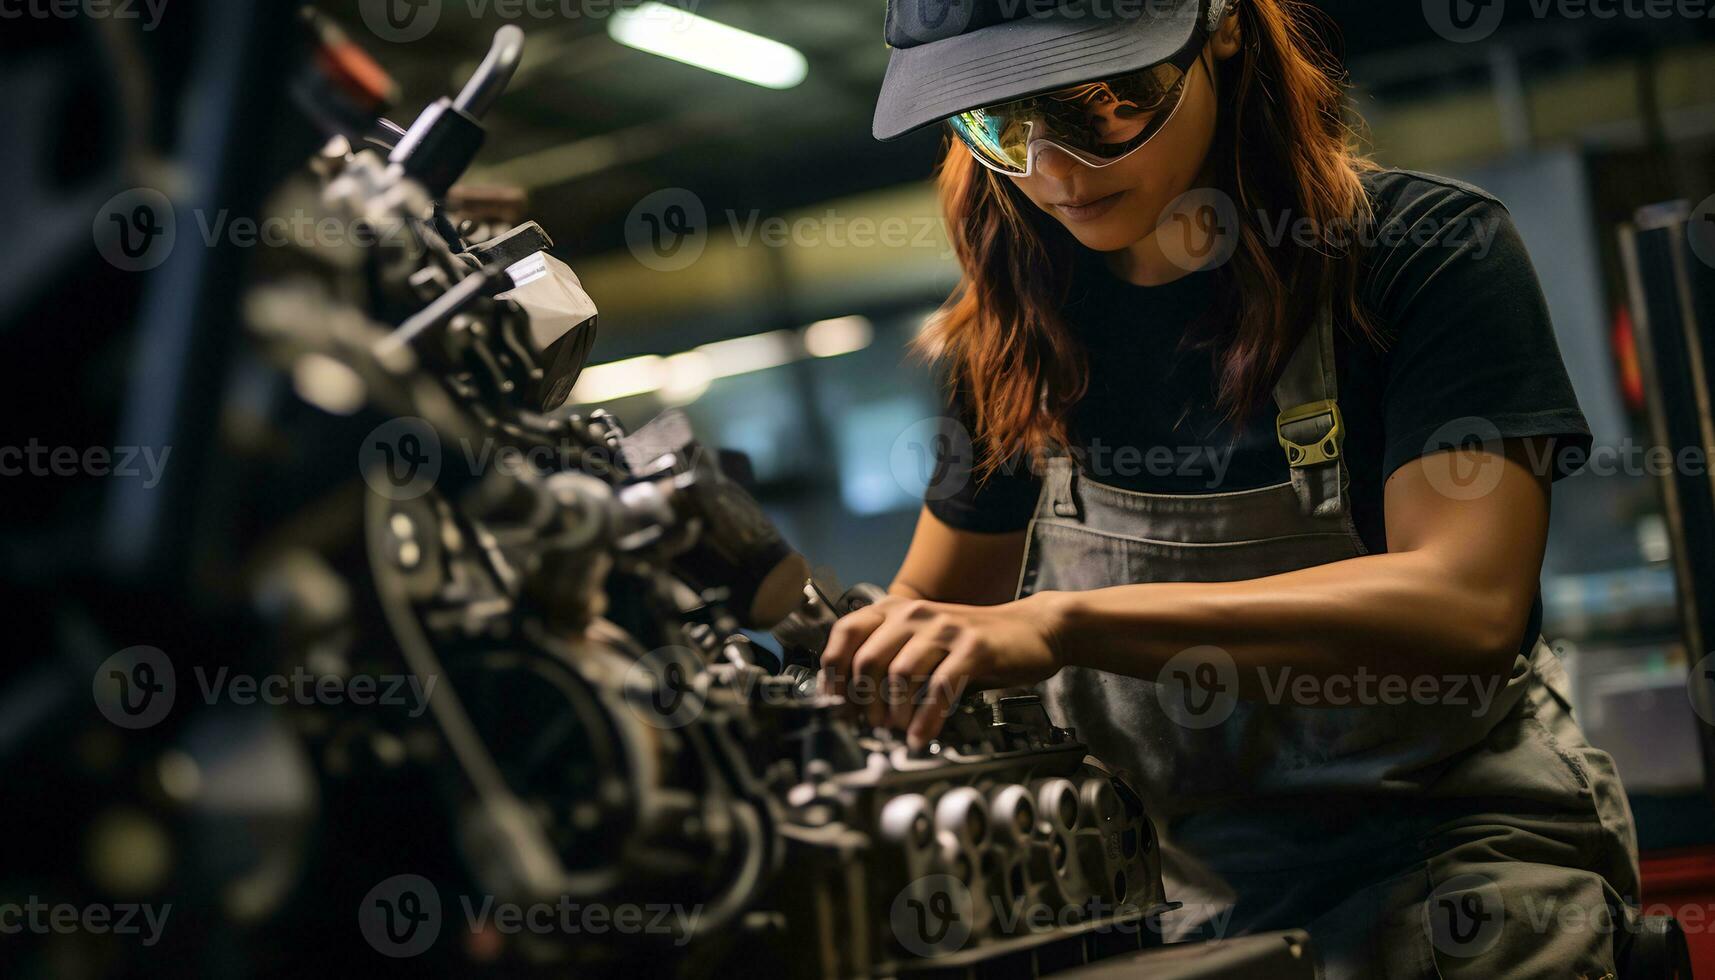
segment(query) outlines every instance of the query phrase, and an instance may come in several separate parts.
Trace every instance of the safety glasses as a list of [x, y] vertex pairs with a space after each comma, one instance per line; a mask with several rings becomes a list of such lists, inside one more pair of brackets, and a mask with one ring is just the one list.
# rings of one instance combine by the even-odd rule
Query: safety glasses
[[965, 111], [947, 119], [950, 128], [983, 166], [1010, 176], [1028, 176], [1033, 172], [1036, 154], [1042, 143], [1053, 144], [1093, 168], [1110, 166], [1144, 146], [1169, 123], [1182, 101], [1191, 73], [1209, 36], [1199, 29], [1188, 46], [1169, 60], [1146, 68], [992, 106]]

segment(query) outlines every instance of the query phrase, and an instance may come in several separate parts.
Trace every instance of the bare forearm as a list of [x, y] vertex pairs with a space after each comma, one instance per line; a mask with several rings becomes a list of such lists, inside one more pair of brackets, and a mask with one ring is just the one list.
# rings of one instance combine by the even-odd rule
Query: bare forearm
[[1033, 598], [1052, 625], [1054, 644], [1065, 663], [1153, 678], [1171, 658], [1188, 648], [1207, 645], [1222, 648], [1241, 667], [1241, 677], [1279, 668], [1320, 676], [1348, 674], [1360, 668], [1410, 676], [1455, 672], [1490, 675], [1506, 670], [1524, 629], [1529, 605], [1522, 608], [1515, 590], [1472, 581], [1424, 552], [1367, 556], [1260, 579], [1227, 583], [1166, 583], [1127, 585], [1080, 593], [1049, 593]]
[[887, 594], [908, 599], [926, 599], [932, 598], [915, 587], [899, 579], [895, 579], [887, 589]]

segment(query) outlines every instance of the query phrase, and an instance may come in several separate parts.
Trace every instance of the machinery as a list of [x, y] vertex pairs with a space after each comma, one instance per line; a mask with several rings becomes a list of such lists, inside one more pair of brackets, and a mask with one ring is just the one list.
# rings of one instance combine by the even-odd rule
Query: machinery
[[[693, 906], [698, 911], [655, 935], [650, 971], [831, 977], [895, 975], [924, 964], [976, 963], [1051, 943], [1082, 945], [1082, 936], [1122, 932], [1121, 949], [1142, 942], [1141, 920], [1166, 909], [1152, 831], [1139, 798], [1025, 695], [966, 703], [930, 749], [914, 754], [894, 735], [861, 727], [841, 699], [817, 693], [813, 670], [835, 615], [873, 598], [873, 586], [829, 595], [713, 453], [672, 412], [630, 434], [601, 411], [584, 418], [561, 408], [597, 330], [594, 305], [533, 222], [473, 243], [462, 238], [439, 203], [480, 146], [480, 114], [503, 89], [521, 54], [522, 32], [508, 26], [460, 96], [431, 105], [383, 157], [376, 137], [336, 130], [319, 160], [327, 206], [386, 243], [366, 260], [371, 302], [346, 307], [304, 283], [261, 286], [251, 299], [252, 325], [274, 362], [295, 376], [340, 371], [398, 419], [370, 434], [364, 525], [368, 572], [383, 620], [412, 676], [444, 679], [428, 703], [434, 733], [446, 748], [440, 781], [470, 881], [500, 904], [530, 909], [565, 903]], [[606, 972], [637, 957], [627, 943], [537, 941], [504, 955]], [[781, 660], [741, 632], [780, 627]], [[397, 328], [380, 319], [388, 310], [415, 309]], [[439, 472], [426, 482], [420, 465], [439, 455]], [[427, 450], [455, 445], [484, 447], [476, 454]]]
[[[862, 724], [844, 699], [819, 692], [815, 668], [835, 618], [879, 594], [814, 578], [743, 488], [743, 460], [702, 446], [677, 412], [627, 434], [612, 416], [563, 408], [597, 331], [597, 310], [536, 223], [507, 228], [464, 219], [444, 202], [482, 144], [481, 118], [517, 68], [524, 36], [508, 26], [460, 95], [431, 104], [408, 129], [384, 120], [385, 77], [328, 24], [308, 19], [313, 53], [292, 91], [327, 143], [285, 190], [355, 233], [356, 248], [307, 249], [249, 270], [237, 302], [248, 337], [239, 372], [273, 395], [252, 420], [228, 407], [219, 456], [267, 461], [232, 511], [247, 514], [231, 573], [204, 582], [220, 599], [175, 610], [177, 642], [127, 646], [85, 669], [104, 723], [61, 722], [2, 746], [9, 756], [54, 740], [87, 761], [38, 774], [57, 784], [8, 818], [32, 829], [57, 821], [64, 839], [10, 866], [0, 897], [63, 895], [82, 903], [131, 899], [162, 913], [158, 945], [113, 936], [91, 945], [46, 929], [4, 947], [9, 975], [498, 974], [849, 977], [917, 974], [1038, 975], [1154, 944], [1153, 917], [1167, 909], [1154, 834], [1139, 797], [1026, 694], [966, 700], [927, 750]], [[309, 459], [361, 462], [332, 488], [312, 478]], [[259, 680], [246, 700], [229, 672]]]

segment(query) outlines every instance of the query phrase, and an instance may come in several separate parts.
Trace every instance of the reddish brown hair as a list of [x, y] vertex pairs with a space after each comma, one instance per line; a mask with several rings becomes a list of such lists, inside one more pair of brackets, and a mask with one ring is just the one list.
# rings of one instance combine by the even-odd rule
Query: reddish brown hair
[[[1359, 174], [1371, 165], [1357, 153], [1335, 64], [1309, 18], [1318, 14], [1301, 0], [1239, 0], [1242, 51], [1219, 64], [1218, 115], [1209, 161], [1216, 187], [1236, 202], [1240, 216], [1240, 246], [1219, 272], [1233, 287], [1216, 291], [1223, 300], [1185, 344], [1216, 346], [1216, 405], [1231, 418], [1244, 418], [1268, 398], [1280, 370], [1324, 303], [1372, 340], [1375, 333], [1359, 304], [1359, 264], [1348, 248], [1267, 241], [1261, 215], [1287, 214], [1321, 229], [1349, 229], [1369, 216]], [[1087, 387], [1087, 356], [1078, 338], [1057, 313], [1068, 294], [1077, 241], [1008, 180], [976, 163], [962, 144], [950, 140], [938, 171], [939, 194], [962, 275], [961, 283], [916, 343], [918, 351], [947, 365], [949, 382], [964, 391], [982, 450], [977, 471], [986, 475], [1013, 458], [1071, 444], [1067, 418]]]

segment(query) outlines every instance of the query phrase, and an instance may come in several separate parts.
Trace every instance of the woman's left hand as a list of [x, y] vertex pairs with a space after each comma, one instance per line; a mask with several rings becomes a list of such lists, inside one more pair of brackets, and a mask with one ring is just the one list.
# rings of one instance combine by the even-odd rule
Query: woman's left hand
[[845, 616], [836, 624], [822, 658], [824, 691], [845, 695], [874, 724], [905, 728], [912, 747], [920, 747], [938, 734], [952, 706], [967, 690], [1029, 685], [1052, 677], [1063, 665], [1053, 639], [1056, 626], [1048, 593], [994, 606], [972, 606], [893, 596]]

